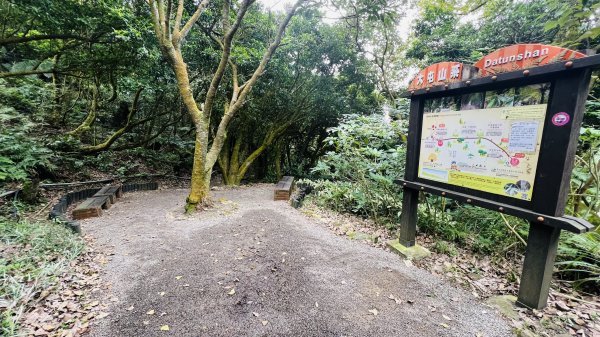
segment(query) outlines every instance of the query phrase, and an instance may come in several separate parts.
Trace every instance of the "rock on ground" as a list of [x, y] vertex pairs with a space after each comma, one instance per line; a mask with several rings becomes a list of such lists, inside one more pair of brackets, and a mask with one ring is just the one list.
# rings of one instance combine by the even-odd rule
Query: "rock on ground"
[[264, 184], [214, 192], [215, 208], [190, 216], [182, 214], [186, 190], [177, 190], [128, 193], [101, 217], [84, 221], [82, 230], [96, 237], [98, 245], [115, 253], [102, 274], [104, 280], [112, 283], [112, 289], [101, 296], [111, 299], [109, 316], [95, 322], [88, 335], [92, 337], [109, 336], [339, 336], [503, 336], [513, 336], [509, 324], [491, 308], [477, 301], [471, 294], [456, 288], [427, 272], [405, 263], [398, 255], [339, 237], [284, 202], [272, 202], [272, 185]]

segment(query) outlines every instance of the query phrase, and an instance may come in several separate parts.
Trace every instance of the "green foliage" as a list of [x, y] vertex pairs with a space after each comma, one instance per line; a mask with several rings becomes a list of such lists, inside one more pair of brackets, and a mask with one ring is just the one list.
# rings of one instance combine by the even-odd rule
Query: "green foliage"
[[475, 27], [471, 24], [461, 24], [459, 16], [452, 2], [446, 1], [420, 1], [421, 13], [420, 17], [413, 26], [413, 37], [411, 40], [410, 47], [407, 52], [407, 57], [414, 59], [423, 65], [449, 60], [469, 63], [473, 60], [472, 53], [477, 50], [477, 46], [476, 41], [477, 35]]
[[84, 243], [80, 238], [62, 225], [53, 223], [40, 223], [14, 222], [0, 217], [0, 244], [2, 248], [2, 253], [0, 259], [0, 299], [7, 306], [0, 315], [1, 323], [0, 328], [3, 336], [13, 336], [19, 332], [19, 321], [22, 314], [26, 312], [31, 304], [35, 301], [34, 294], [43, 289], [47, 289], [55, 284], [59, 276], [69, 268], [69, 263], [76, 258], [84, 250]]
[[[522, 250], [524, 248], [516, 234], [509, 230], [501, 215], [497, 212], [461, 204], [441, 197], [423, 197], [424, 203], [419, 205], [419, 229], [423, 232], [431, 234], [441, 239], [460, 244], [476, 252], [486, 254], [493, 254], [504, 253], [512, 247]], [[522, 238], [527, 236], [528, 224], [524, 220], [507, 216], [507, 220]]]
[[[462, 6], [453, 1], [437, 1], [423, 0], [419, 2], [420, 11], [420, 17], [413, 26], [407, 57], [419, 62], [422, 66], [443, 61], [457, 61], [469, 63], [475, 62], [484, 55], [496, 49], [509, 45], [521, 43], [550, 43], [554, 40], [556, 33], [555, 29], [544, 30], [544, 23], [553, 18], [553, 11], [548, 8], [548, 0], [518, 1], [511, 0], [507, 1], [497, 0], [480, 3], [477, 9], [472, 10]], [[469, 16], [469, 20], [465, 20], [465, 16]]]
[[318, 179], [304, 181], [314, 188], [313, 196], [319, 204], [338, 210], [370, 217], [378, 223], [393, 226], [399, 218], [401, 205], [400, 190], [393, 180], [403, 176], [403, 163], [405, 156], [405, 149], [402, 141], [403, 136], [401, 123], [396, 121], [385, 122], [381, 114], [366, 116], [348, 115], [337, 127], [330, 129], [330, 136], [325, 139], [325, 143], [331, 148], [320, 160], [312, 172]]
[[556, 31], [556, 36], [555, 41], [568, 48], [581, 49], [593, 49], [597, 48], [600, 42], [600, 28], [598, 18], [598, 12], [600, 8], [600, 1], [596, 0], [570, 0], [566, 1], [550, 0], [546, 0], [548, 10], [554, 15], [550, 19], [546, 19], [544, 27], [545, 31]]
[[559, 261], [557, 265], [562, 274], [572, 279], [576, 279], [575, 284], [579, 286], [585, 286], [591, 289], [599, 289], [600, 285], [600, 232], [596, 230], [597, 231], [579, 235], [566, 234], [559, 247], [558, 256]]
[[0, 106], [0, 122], [3, 126], [0, 130], [0, 182], [15, 181], [25, 181], [32, 171], [41, 169], [50, 170], [56, 169], [52, 162], [53, 154], [49, 149], [38, 143], [32, 135], [35, 125], [27, 117], [17, 114], [14, 109]]

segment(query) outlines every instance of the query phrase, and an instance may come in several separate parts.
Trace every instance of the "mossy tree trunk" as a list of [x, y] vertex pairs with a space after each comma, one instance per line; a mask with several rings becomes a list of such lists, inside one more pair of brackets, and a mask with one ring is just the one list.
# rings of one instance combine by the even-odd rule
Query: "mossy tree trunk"
[[80, 137], [82, 133], [83, 133], [89, 130], [96, 119], [97, 110], [99, 105], [100, 85], [96, 77], [94, 84], [92, 88], [92, 96], [91, 105], [87, 115], [84, 121], [75, 129], [66, 134], [76, 137]]
[[220, 156], [219, 164], [224, 176], [224, 181], [226, 185], [239, 185], [246, 175], [251, 166], [262, 153], [266, 150], [294, 123], [299, 119], [290, 117], [287, 121], [273, 127], [268, 131], [261, 144], [245, 158], [242, 161], [242, 157], [247, 151], [244, 150], [248, 147], [248, 142], [244, 143], [244, 133], [238, 133], [231, 151], [228, 147], [223, 149]]
[[278, 142], [275, 148], [274, 169], [275, 169], [276, 179], [279, 180], [283, 177], [282, 173], [281, 163], [282, 157], [282, 149], [281, 142]]
[[95, 153], [103, 151], [109, 149], [112, 144], [117, 140], [126, 132], [130, 130], [137, 125], [142, 124], [151, 119], [145, 119], [141, 121], [134, 123], [133, 118], [138, 109], [138, 105], [140, 96], [143, 88], [139, 88], [136, 93], [133, 101], [132, 106], [127, 117], [126, 124], [121, 128], [108, 137], [107, 137], [105, 141], [99, 144], [91, 146], [87, 146], [80, 149], [82, 153]]
[[[249, 8], [256, 0], [242, 0], [232, 24], [230, 18], [230, 4], [227, 0], [223, 3], [222, 18], [222, 23], [223, 34], [219, 36], [210, 36], [220, 47], [222, 52], [219, 64], [213, 75], [204, 99], [204, 104], [201, 110], [197, 103], [190, 84], [187, 66], [182, 55], [181, 47], [187, 36], [207, 7], [210, 0], [203, 0], [198, 3], [194, 12], [185, 23], [182, 22], [184, 11], [184, 0], [178, 0], [175, 12], [174, 1], [164, 0], [147, 0], [150, 6], [153, 26], [162, 52], [167, 58], [174, 72], [178, 85], [179, 93], [196, 129], [194, 156], [191, 181], [191, 189], [187, 199], [186, 211], [190, 212], [196, 209], [197, 205], [209, 202], [210, 179], [213, 167], [218, 159], [226, 138], [227, 130], [232, 119], [243, 105], [246, 99], [259, 77], [263, 74], [270, 59], [280, 44], [284, 33], [291, 19], [299, 7], [305, 0], [298, 0], [287, 13], [284, 19], [279, 25], [276, 36], [263, 54], [261, 61], [249, 79], [239, 86], [237, 68], [230, 58], [233, 40]], [[232, 72], [233, 90], [230, 101], [226, 106], [225, 112], [219, 123], [209, 150], [209, 124], [211, 113], [220, 84], [228, 66]]]

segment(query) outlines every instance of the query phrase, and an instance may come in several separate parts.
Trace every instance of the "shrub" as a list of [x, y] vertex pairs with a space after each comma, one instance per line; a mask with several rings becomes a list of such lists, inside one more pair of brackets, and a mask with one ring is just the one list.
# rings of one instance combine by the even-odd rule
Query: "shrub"
[[331, 149], [320, 160], [311, 173], [318, 178], [302, 181], [312, 187], [314, 191], [312, 196], [319, 205], [328, 207], [337, 211], [353, 213], [362, 216], [372, 218], [376, 223], [393, 225], [398, 222], [401, 206], [401, 190], [392, 180], [403, 176], [403, 169], [405, 157], [405, 149], [403, 141], [402, 125], [395, 121], [385, 122], [382, 115], [361, 116], [353, 115], [346, 115], [339, 126], [329, 130], [329, 137], [324, 140]]

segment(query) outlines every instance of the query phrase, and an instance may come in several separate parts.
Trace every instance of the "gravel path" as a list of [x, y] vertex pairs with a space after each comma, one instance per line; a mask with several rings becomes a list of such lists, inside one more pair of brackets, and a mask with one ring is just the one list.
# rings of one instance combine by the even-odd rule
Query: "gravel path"
[[[265, 184], [214, 192], [215, 208], [187, 217], [181, 213], [187, 190], [177, 190], [128, 193], [101, 217], [82, 222], [84, 232], [95, 237], [100, 248], [115, 251], [102, 277], [113, 284], [111, 291], [102, 295], [119, 299], [110, 303], [110, 314], [93, 325], [88, 337], [109, 336], [295, 336], [462, 336], [512, 336], [511, 328], [494, 310], [476, 301], [469, 293], [455, 288], [425, 271], [406, 264], [397, 255], [334, 235], [326, 228], [283, 202], [272, 202], [272, 185]], [[169, 325], [169, 331], [159, 330], [164, 325]], [[389, 295], [400, 300], [397, 304]]]

